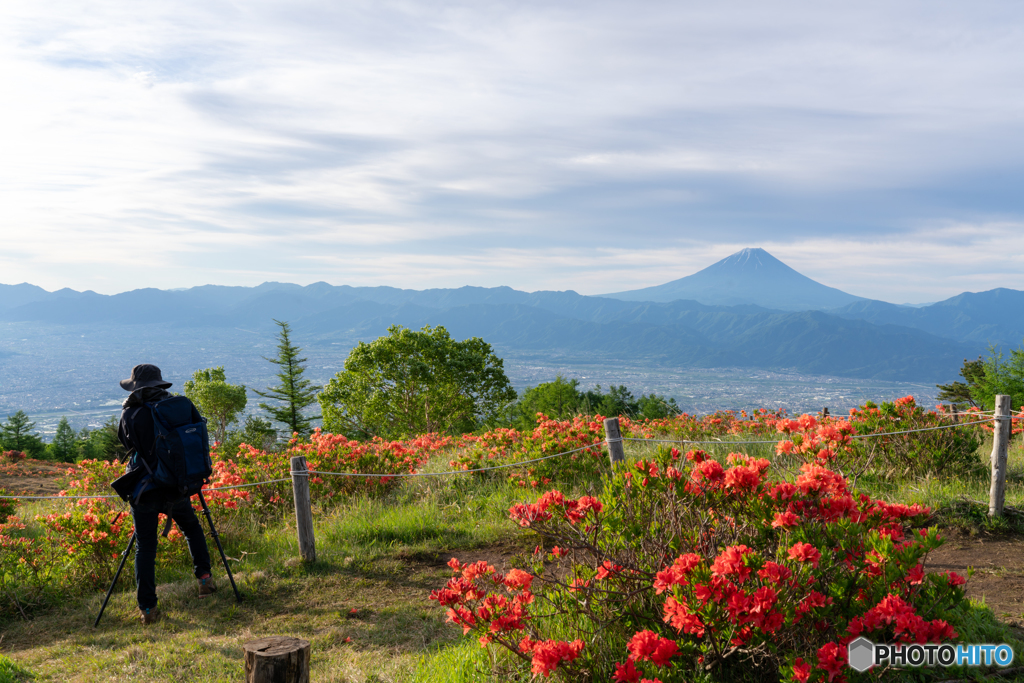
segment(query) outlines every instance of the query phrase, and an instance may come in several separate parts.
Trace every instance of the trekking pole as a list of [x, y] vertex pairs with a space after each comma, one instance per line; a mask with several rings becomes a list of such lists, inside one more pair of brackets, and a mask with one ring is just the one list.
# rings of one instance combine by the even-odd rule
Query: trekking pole
[[103, 614], [117, 582], [126, 562], [127, 557], [131, 550], [136, 540], [136, 535], [133, 530], [127, 548], [123, 551], [121, 560], [112, 582], [108, 590], [98, 615], [94, 623], [94, 628], [98, 627], [98, 625]]
[[228, 565], [227, 559], [221, 544], [218, 533], [215, 528], [210, 511], [201, 490], [198, 494], [204, 513], [208, 521], [211, 532], [221, 556], [228, 577], [236, 597], [236, 602], [241, 602], [242, 598], [237, 588], [230, 569]]

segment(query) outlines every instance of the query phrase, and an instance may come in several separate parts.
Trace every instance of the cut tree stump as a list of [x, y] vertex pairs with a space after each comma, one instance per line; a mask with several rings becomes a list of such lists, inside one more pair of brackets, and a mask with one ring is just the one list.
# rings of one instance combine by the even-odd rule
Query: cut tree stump
[[273, 636], [260, 639], [244, 644], [245, 683], [309, 683], [310, 658], [311, 646], [309, 641], [291, 637]]

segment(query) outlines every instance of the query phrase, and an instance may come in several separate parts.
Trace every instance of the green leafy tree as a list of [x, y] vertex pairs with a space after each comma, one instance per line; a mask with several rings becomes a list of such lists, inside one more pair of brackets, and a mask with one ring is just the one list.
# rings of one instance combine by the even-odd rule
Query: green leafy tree
[[536, 414], [541, 413], [556, 420], [564, 420], [580, 413], [583, 395], [579, 390], [579, 381], [575, 379], [568, 380], [559, 374], [554, 381], [539, 384], [535, 387], [527, 388], [517, 402], [511, 407], [509, 423], [522, 430], [533, 429], [536, 425]]
[[581, 413], [611, 416], [625, 415], [643, 419], [659, 419], [676, 415], [682, 412], [674, 399], [655, 394], [643, 395], [637, 400], [625, 386], [611, 386], [606, 394], [599, 385], [586, 392], [579, 391], [579, 381], [575, 379], [568, 380], [559, 374], [554, 381], [526, 389], [520, 398], [509, 411], [508, 423], [520, 429], [527, 430], [535, 427], [538, 411], [553, 419], [564, 420]]
[[45, 453], [46, 447], [37, 433], [33, 432], [35, 425], [24, 411], [18, 410], [14, 415], [9, 415], [7, 421], [0, 425], [0, 441], [5, 449], [21, 451], [34, 458], [39, 457]]
[[1024, 345], [1010, 351], [1009, 357], [1005, 357], [1002, 352], [994, 348], [990, 349], [989, 357], [985, 360], [984, 369], [984, 378], [977, 392], [977, 403], [986, 410], [995, 409], [995, 396], [1002, 394], [1011, 396], [1011, 406], [1024, 406]]
[[221, 446], [221, 452], [233, 457], [238, 453], [239, 446], [244, 443], [264, 451], [269, 451], [273, 449], [277, 440], [277, 432], [270, 421], [250, 414], [246, 418], [241, 430], [230, 431]]
[[677, 416], [681, 411], [675, 399], [651, 393], [650, 395], [642, 395], [638, 402], [636, 417], [644, 419], [660, 419]]
[[345, 360], [345, 369], [329, 381], [319, 398], [324, 418], [324, 430], [364, 439], [369, 437], [396, 438], [431, 432], [451, 434], [471, 432], [480, 426], [495, 423], [499, 415], [517, 396], [504, 372], [503, 362], [482, 339], [472, 338], [459, 342], [452, 339], [444, 327], [425, 327], [419, 332], [399, 326], [391, 326], [388, 335], [369, 343], [360, 343]]
[[247, 401], [245, 385], [230, 385], [226, 380], [225, 372], [222, 366], [214, 368], [196, 371], [184, 384], [185, 395], [194, 403], [202, 414], [214, 423], [213, 437], [216, 442], [224, 442], [229, 425], [236, 421], [238, 416], [246, 406]]
[[92, 430], [86, 428], [82, 429], [76, 442], [76, 460], [90, 459], [112, 461], [124, 458], [128, 453], [117, 437], [119, 422], [119, 416], [113, 415], [99, 428]]
[[978, 399], [981, 393], [981, 387], [985, 379], [985, 360], [980, 356], [975, 360], [964, 359], [960, 374], [967, 382], [956, 381], [945, 385], [936, 385], [940, 391], [937, 397], [937, 401], [955, 404], [965, 404], [979, 408]]
[[1011, 404], [1016, 407], [1024, 405], [1024, 344], [1020, 348], [1011, 350], [1008, 357], [1002, 351], [992, 347], [987, 358], [980, 357], [975, 361], [965, 360], [960, 372], [966, 382], [957, 381], [947, 385], [937, 385], [940, 390], [938, 400], [958, 404], [966, 403], [989, 411], [995, 407], [995, 396], [1002, 394], [1011, 396]]
[[253, 391], [261, 397], [276, 400], [276, 404], [260, 403], [259, 406], [270, 414], [273, 420], [287, 425], [291, 432], [304, 435], [312, 431], [312, 422], [320, 416], [309, 417], [303, 414], [303, 410], [317, 401], [317, 390], [311, 381], [303, 378], [305, 358], [298, 357], [302, 349], [293, 345], [290, 340], [290, 328], [287, 322], [273, 320], [280, 327], [277, 359], [263, 358], [279, 366], [280, 371], [277, 375], [281, 382], [278, 386], [268, 388], [266, 392]]
[[639, 402], [625, 385], [611, 385], [607, 393], [603, 393], [600, 385], [596, 385], [595, 389], [586, 392], [583, 399], [583, 404], [587, 413], [598, 414], [608, 417], [623, 415], [630, 416], [636, 416], [639, 410]]
[[71, 427], [66, 417], [62, 417], [57, 427], [55, 435], [52, 441], [47, 447], [47, 452], [49, 459], [59, 462], [74, 462], [76, 454], [76, 435], [74, 431]]

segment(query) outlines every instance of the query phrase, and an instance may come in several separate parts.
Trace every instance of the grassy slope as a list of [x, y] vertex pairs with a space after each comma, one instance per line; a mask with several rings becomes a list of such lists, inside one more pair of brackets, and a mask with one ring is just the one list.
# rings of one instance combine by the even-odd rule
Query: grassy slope
[[[297, 562], [297, 543], [288, 516], [266, 526], [251, 524], [222, 529], [245, 602], [237, 604], [220, 572], [220, 593], [201, 602], [185, 563], [159, 576], [163, 620], [146, 629], [138, 625], [130, 576], [123, 577], [98, 630], [91, 627], [103, 594], [74, 599], [29, 621], [4, 624], [1, 646], [10, 658], [45, 681], [238, 681], [242, 675], [241, 645], [264, 635], [290, 635], [309, 639], [313, 644], [312, 676], [315, 681], [353, 681], [460, 680], [492, 657], [444, 623], [443, 612], [425, 598], [450, 575], [444, 563], [450, 555], [499, 561], [533, 546], [530, 538], [507, 522], [506, 511], [512, 502], [532, 497], [532, 493], [498, 480], [484, 482], [465, 476], [411, 480], [385, 500], [356, 499], [337, 510], [315, 513], [319, 562], [309, 567]], [[969, 481], [929, 480], [894, 486], [884, 481], [861, 481], [867, 494], [959, 510], [945, 521], [962, 524], [985, 523], [978, 513], [983, 507], [964, 507], [962, 500], [988, 501], [988, 479], [982, 477]], [[1024, 449], [1017, 439], [1011, 450], [1006, 504], [1024, 509]], [[630, 443], [627, 456], [641, 457], [646, 447]], [[987, 462], [989, 443], [980, 449], [980, 457]]]

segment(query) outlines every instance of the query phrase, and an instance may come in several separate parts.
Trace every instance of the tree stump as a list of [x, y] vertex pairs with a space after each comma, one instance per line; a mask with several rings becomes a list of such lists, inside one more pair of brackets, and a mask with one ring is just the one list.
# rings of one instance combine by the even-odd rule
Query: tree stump
[[291, 637], [273, 636], [260, 639], [244, 644], [245, 683], [309, 683], [309, 675], [311, 646], [309, 641]]

